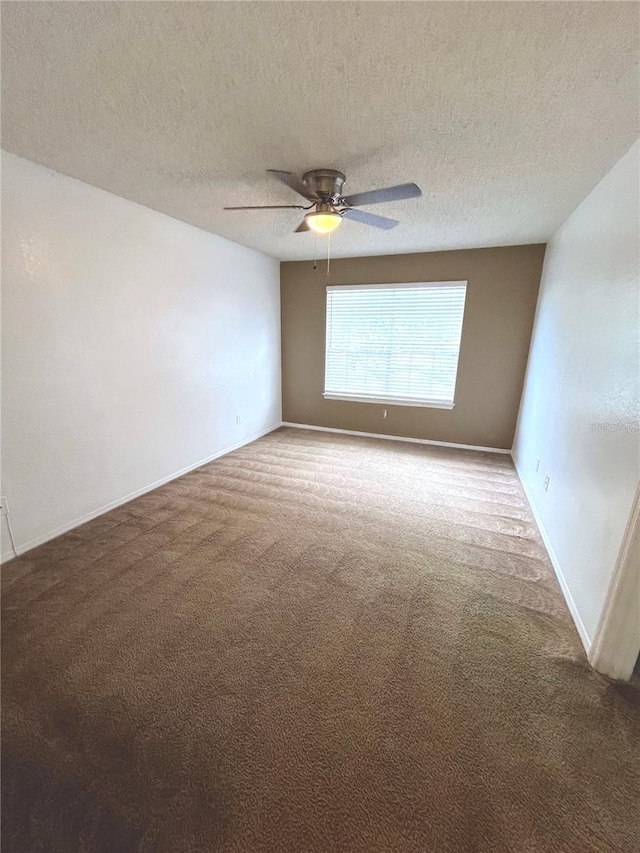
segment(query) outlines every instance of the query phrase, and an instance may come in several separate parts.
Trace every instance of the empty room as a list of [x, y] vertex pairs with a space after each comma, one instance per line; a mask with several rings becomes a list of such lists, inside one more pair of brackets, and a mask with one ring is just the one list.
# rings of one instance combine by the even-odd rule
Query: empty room
[[34, 2], [1, 2], [1, 336], [2, 849], [8, 853], [637, 853], [640, 826], [640, 2]]

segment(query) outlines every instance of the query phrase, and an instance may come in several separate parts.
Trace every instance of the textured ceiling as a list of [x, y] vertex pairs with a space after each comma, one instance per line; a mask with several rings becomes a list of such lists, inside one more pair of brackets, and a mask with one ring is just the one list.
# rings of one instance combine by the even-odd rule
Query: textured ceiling
[[263, 174], [268, 167], [299, 172], [323, 166], [347, 172], [346, 193], [413, 180], [423, 188], [423, 198], [367, 209], [401, 219], [401, 225], [388, 233], [345, 221], [331, 242], [335, 256], [392, 253], [545, 241], [638, 136], [638, 4], [621, 2], [478, 2], [464, 3], [240, 2], [11, 2], [2, 4], [2, 125], [4, 149], [284, 260], [313, 256], [313, 235], [291, 233], [301, 219], [299, 211], [223, 212], [222, 205], [296, 203], [292, 191]]

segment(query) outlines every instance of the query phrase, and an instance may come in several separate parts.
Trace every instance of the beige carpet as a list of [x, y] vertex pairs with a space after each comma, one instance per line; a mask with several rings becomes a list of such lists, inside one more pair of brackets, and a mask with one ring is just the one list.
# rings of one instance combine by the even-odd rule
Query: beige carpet
[[600, 678], [588, 667], [509, 457], [283, 429], [77, 529], [3, 567], [3, 851], [55, 853], [211, 853], [299, 853], [454, 853], [600, 853], [637, 851], [640, 837], [640, 689]]

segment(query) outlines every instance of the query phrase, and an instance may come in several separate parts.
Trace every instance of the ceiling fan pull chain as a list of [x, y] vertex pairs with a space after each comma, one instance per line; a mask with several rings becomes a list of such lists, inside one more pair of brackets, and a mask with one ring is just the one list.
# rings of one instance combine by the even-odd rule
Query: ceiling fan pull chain
[[330, 261], [331, 239], [331, 234], [329, 231], [328, 236], [328, 244], [327, 265], [327, 276], [331, 275], [330, 274]]
[[317, 259], [317, 235], [314, 231], [314, 257], [313, 270], [316, 271], [318, 270]]

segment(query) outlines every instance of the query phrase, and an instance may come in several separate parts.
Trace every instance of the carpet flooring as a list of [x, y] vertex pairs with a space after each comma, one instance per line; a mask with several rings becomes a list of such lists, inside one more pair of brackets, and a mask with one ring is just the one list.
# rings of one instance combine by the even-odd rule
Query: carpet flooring
[[290, 429], [281, 429], [18, 558], [2, 568], [3, 690], [3, 851], [54, 853], [280, 853], [633, 853], [640, 837], [640, 686], [612, 682], [589, 669], [511, 462], [504, 456]]

